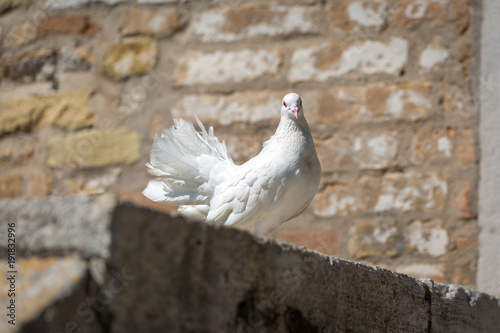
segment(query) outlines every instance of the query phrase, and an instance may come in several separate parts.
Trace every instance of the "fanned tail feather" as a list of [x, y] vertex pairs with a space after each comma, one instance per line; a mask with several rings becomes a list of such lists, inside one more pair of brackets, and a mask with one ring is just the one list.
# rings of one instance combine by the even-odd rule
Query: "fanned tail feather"
[[[164, 130], [161, 137], [156, 134], [150, 158], [150, 163], [146, 164], [150, 174], [159, 178], [151, 180], [142, 194], [154, 201], [175, 205], [195, 205], [191, 207], [185, 206], [179, 208], [180, 212], [190, 217], [200, 219], [207, 214], [209, 202], [215, 187], [223, 179], [224, 171], [234, 164], [227, 150], [224, 142], [219, 142], [211, 127], [207, 130], [196, 116], [196, 121], [201, 131], [197, 131], [191, 122], [180, 119], [174, 119], [174, 125], [170, 129]], [[213, 171], [217, 176], [210, 175]]]

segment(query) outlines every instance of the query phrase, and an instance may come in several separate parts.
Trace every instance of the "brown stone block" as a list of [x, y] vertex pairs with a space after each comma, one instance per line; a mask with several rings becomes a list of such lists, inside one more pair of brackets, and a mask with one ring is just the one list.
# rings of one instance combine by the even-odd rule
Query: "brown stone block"
[[303, 246], [310, 249], [330, 255], [339, 255], [339, 246], [340, 232], [332, 230], [314, 230], [302, 229], [300, 230], [284, 230], [280, 231], [278, 238], [284, 241], [292, 243], [299, 246]]
[[437, 210], [441, 210], [446, 207], [448, 190], [447, 182], [442, 174], [430, 172], [426, 173], [406, 172], [408, 173], [386, 173], [383, 178], [369, 177], [364, 177], [351, 184], [330, 184], [317, 194], [313, 202], [314, 213], [320, 217], [352, 215], [359, 215], [367, 213], [377, 213], [390, 211], [399, 212]]
[[405, 237], [407, 241], [407, 251], [410, 253], [418, 253], [423, 255], [427, 255], [435, 257], [439, 257], [445, 255], [447, 252], [449, 241], [448, 231], [440, 220], [435, 219], [435, 220], [420, 221], [420, 220], [413, 221], [407, 228]]
[[413, 137], [411, 145], [411, 152], [410, 161], [413, 163], [418, 165], [427, 161], [448, 160], [452, 158], [452, 156], [455, 144], [455, 134], [454, 130], [445, 128], [436, 128], [438, 129], [424, 130], [418, 129]]
[[473, 115], [474, 112], [478, 111], [479, 101], [479, 96], [471, 96], [471, 92], [467, 89], [465, 89], [456, 85], [446, 84], [444, 86], [444, 98], [443, 103], [444, 111], [448, 113], [455, 113], [460, 117], [458, 121], [464, 121]]
[[398, 37], [392, 37], [380, 40], [368, 39], [362, 39], [347, 43], [342, 41], [329, 42], [329, 43], [324, 42], [314, 45], [295, 49], [291, 58], [291, 65], [287, 74], [287, 79], [291, 82], [319, 81], [322, 82], [335, 78], [348, 76], [357, 78], [361, 75], [367, 75], [384, 74], [388, 75], [399, 76], [404, 70], [408, 60], [408, 40]]
[[471, 182], [467, 182], [462, 185], [458, 194], [455, 200], [456, 209], [460, 218], [463, 219], [468, 219], [474, 216], [471, 209]]
[[395, 271], [398, 272], [403, 273], [416, 278], [429, 278], [438, 283], [444, 283], [446, 279], [447, 268], [446, 264], [442, 263], [415, 263], [411, 264], [401, 265], [394, 268]]
[[[348, 32], [356, 28], [367, 28], [379, 30], [384, 25], [386, 18], [386, 12], [387, 0], [365, 0], [363, 1], [345, 1], [329, 3], [326, 6], [326, 10], [328, 14], [329, 24], [331, 30], [336, 31]], [[371, 39], [369, 34], [364, 35], [360, 34], [360, 37], [366, 39]], [[373, 33], [374, 31], [369, 31]]]
[[461, 139], [459, 142], [457, 149], [457, 158], [461, 166], [467, 166], [475, 164], [476, 162], [475, 146], [474, 131], [471, 129], [464, 129], [461, 134]]
[[27, 19], [23, 19], [15, 24], [9, 31], [5, 38], [3, 42], [3, 47], [18, 47], [29, 43], [33, 41], [36, 37], [36, 28], [31, 20]]
[[28, 188], [27, 198], [41, 197], [46, 196], [51, 194], [53, 190], [53, 181], [51, 176], [45, 173], [35, 173], [31, 175], [31, 179]]
[[278, 47], [255, 49], [243, 48], [238, 50], [228, 51], [202, 52], [190, 52], [178, 61], [174, 74], [174, 82], [175, 86], [196, 85], [221, 84], [231, 84], [263, 78], [274, 78], [281, 74], [285, 58], [285, 49]]
[[423, 0], [401, 0], [396, 2], [393, 12], [392, 23], [395, 27], [414, 28], [422, 24], [429, 24], [432, 26], [443, 26], [447, 21], [448, 12], [447, 9], [447, 1]]
[[279, 5], [262, 2], [260, 3], [248, 3], [236, 4], [229, 6], [220, 6], [216, 9], [204, 11], [201, 15], [195, 16], [192, 21], [192, 31], [195, 36], [200, 38], [203, 42], [220, 41], [230, 42], [247, 38], [269, 36], [285, 36], [290, 35], [294, 36], [304, 34], [316, 34], [320, 31], [321, 17], [321, 9], [317, 6], [285, 5]]
[[53, 79], [57, 62], [57, 53], [55, 50], [41, 49], [36, 49], [38, 50], [31, 51], [18, 56], [15, 56], [3, 59], [1, 63], [2, 71], [2, 77], [10, 80], [23, 82], [24, 83], [36, 81], [49, 81]]
[[307, 91], [302, 94], [307, 120], [314, 125], [326, 125], [333, 126], [347, 123], [348, 124], [374, 122], [402, 119], [411, 121], [428, 117], [433, 104], [432, 84], [428, 82], [421, 82], [417, 81], [412, 83], [391, 85], [381, 84], [368, 84], [364, 86], [350, 86], [314, 91]]
[[153, 10], [141, 8], [127, 8], [123, 14], [123, 19], [124, 23], [122, 29], [122, 33], [127, 36], [132, 35], [145, 35], [166, 36], [170, 35], [181, 28], [184, 23], [182, 11], [176, 9], [170, 10], [159, 10], [157, 9]]
[[0, 180], [0, 198], [7, 198], [18, 197], [22, 195], [23, 177], [20, 175], [5, 175]]
[[350, 169], [354, 168], [363, 170], [376, 169], [385, 169], [397, 164], [396, 157], [398, 153], [399, 144], [395, 131], [381, 131], [371, 130], [358, 133], [354, 132], [341, 135], [334, 135], [328, 139], [318, 143], [318, 147], [317, 152], [324, 172], [331, 172], [346, 169]]
[[131, 76], [144, 74], [153, 68], [156, 63], [158, 50], [156, 42], [152, 39], [148, 38], [135, 38], [125, 41], [122, 43], [109, 46], [104, 56], [103, 63], [103, 69], [105, 73], [114, 78], [121, 79]]
[[399, 253], [393, 249], [394, 241], [398, 234], [398, 232], [395, 221], [387, 223], [383, 222], [377, 222], [365, 221], [356, 224], [350, 228], [349, 233], [348, 249], [351, 256], [356, 259], [361, 259], [371, 257], [380, 257], [384, 256], [393, 257]]
[[130, 164], [134, 163], [139, 159], [140, 153], [140, 137], [138, 133], [132, 130], [122, 128], [110, 130], [91, 130], [81, 131], [65, 135], [54, 135], [49, 137], [46, 142], [48, 148], [47, 165], [51, 167], [89, 168], [96, 167], [101, 167], [119, 163]]
[[9, 133], [17, 131], [31, 131], [39, 128], [52, 126], [64, 129], [79, 129], [93, 125], [97, 113], [88, 107], [91, 91], [77, 91], [68, 93], [45, 96], [33, 96], [21, 98], [13, 98], [5, 100], [2, 104], [2, 113], [0, 113], [0, 133]]
[[455, 31], [457, 35], [461, 35], [465, 33], [469, 29], [471, 25], [472, 12], [469, 0], [454, 0], [450, 2], [451, 12], [451, 16], [455, 27]]
[[67, 34], [82, 34], [87, 36], [91, 36], [101, 29], [95, 22], [93, 22], [88, 14], [74, 14], [72, 15], [68, 15], [48, 16], [41, 20], [37, 27], [37, 36], [56, 33]]
[[119, 200], [132, 203], [136, 205], [141, 206], [147, 207], [155, 210], [164, 212], [169, 213], [177, 212], [178, 206], [171, 206], [156, 202], [153, 201], [145, 197], [142, 193], [137, 191], [124, 189], [120, 189], [115, 192], [116, 195]]

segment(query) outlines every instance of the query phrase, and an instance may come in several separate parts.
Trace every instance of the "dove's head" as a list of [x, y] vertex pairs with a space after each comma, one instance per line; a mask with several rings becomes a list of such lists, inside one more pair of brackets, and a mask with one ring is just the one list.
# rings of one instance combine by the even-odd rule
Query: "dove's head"
[[282, 101], [281, 114], [292, 119], [298, 119], [304, 116], [303, 115], [302, 101], [299, 95], [295, 93], [290, 93], [286, 95], [285, 95]]

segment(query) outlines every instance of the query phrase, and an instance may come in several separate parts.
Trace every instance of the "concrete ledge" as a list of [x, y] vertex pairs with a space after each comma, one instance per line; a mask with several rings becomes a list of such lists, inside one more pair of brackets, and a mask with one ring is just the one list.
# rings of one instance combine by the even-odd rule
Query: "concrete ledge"
[[[115, 206], [111, 210], [99, 209], [94, 206], [110, 207], [109, 200], [90, 198], [86, 209], [103, 212], [97, 223], [102, 224], [102, 218], [108, 218], [104, 232], [110, 237], [110, 245], [106, 251], [95, 249], [106, 263], [102, 280], [91, 272], [92, 260], [80, 254], [80, 260], [87, 266], [87, 272], [77, 279], [73, 278], [73, 293], [66, 285], [60, 297], [51, 297], [36, 314], [23, 320], [21, 327], [39, 332], [63, 332], [67, 331], [98, 332], [351, 332], [496, 332], [500, 326], [500, 306], [497, 298], [475, 291], [467, 290], [459, 286], [435, 284], [430, 280], [419, 280], [383, 269], [343, 260], [293, 246], [254, 236], [236, 229], [216, 228], [197, 222], [187, 222], [183, 218], [122, 203]], [[23, 211], [40, 204], [34, 201], [23, 206]], [[65, 198], [60, 203], [68, 204], [67, 200], [82, 200]], [[90, 236], [79, 234], [77, 238]], [[89, 253], [89, 248], [81, 253]]]
[[[24, 255], [47, 254], [71, 254], [76, 253], [85, 258], [94, 257], [106, 258], [109, 254], [110, 237], [109, 228], [112, 212], [116, 204], [115, 198], [110, 195], [86, 196], [49, 197], [35, 200], [19, 199], [0, 200], [0, 216], [1, 220], [0, 247], [5, 247], [7, 243], [7, 223], [16, 222], [16, 230], [17, 252]], [[0, 257], [5, 256], [6, 251], [2, 251]]]

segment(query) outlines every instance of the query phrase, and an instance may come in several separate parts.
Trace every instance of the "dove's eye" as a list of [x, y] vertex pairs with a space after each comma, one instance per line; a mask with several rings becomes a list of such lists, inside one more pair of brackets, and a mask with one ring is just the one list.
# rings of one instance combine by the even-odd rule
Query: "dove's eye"
[[286, 108], [287, 106], [286, 102], [283, 102], [283, 104]]

